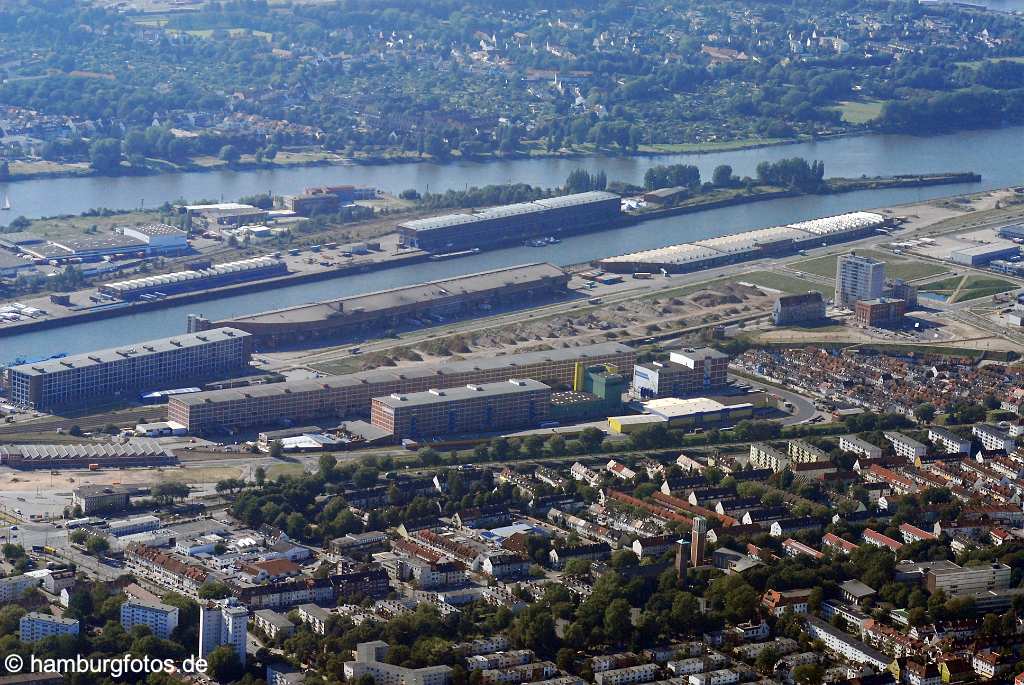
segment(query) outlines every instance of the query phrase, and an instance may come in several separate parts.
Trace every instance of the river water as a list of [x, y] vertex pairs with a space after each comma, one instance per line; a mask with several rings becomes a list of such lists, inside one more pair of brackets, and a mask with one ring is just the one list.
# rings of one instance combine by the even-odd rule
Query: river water
[[1024, 183], [1024, 126], [930, 137], [872, 135], [758, 149], [701, 155], [515, 160], [491, 163], [421, 164], [313, 168], [205, 173], [114, 179], [88, 178], [50, 179], [9, 184], [16, 210], [10, 214], [31, 216], [76, 213], [101, 205], [120, 208], [137, 205], [142, 197], [148, 206], [179, 198], [228, 198], [268, 190], [283, 195], [313, 185], [351, 183], [371, 185], [393, 192], [410, 187], [431, 191], [492, 183], [523, 182], [543, 186], [559, 186], [574, 167], [605, 171], [610, 179], [639, 182], [650, 165], [683, 162], [697, 164], [706, 179], [717, 164], [729, 163], [739, 175], [752, 174], [758, 162], [792, 156], [824, 160], [827, 175], [848, 176], [971, 170], [981, 173], [984, 180], [975, 184], [862, 192], [841, 195], [788, 198], [651, 221], [630, 227], [568, 238], [558, 245], [541, 248], [515, 247], [448, 261], [424, 263], [357, 276], [291, 286], [147, 312], [0, 339], [0, 360], [62, 352], [75, 353], [182, 333], [187, 313], [195, 312], [216, 319], [534, 261], [572, 264], [610, 255], [673, 244], [826, 215]]

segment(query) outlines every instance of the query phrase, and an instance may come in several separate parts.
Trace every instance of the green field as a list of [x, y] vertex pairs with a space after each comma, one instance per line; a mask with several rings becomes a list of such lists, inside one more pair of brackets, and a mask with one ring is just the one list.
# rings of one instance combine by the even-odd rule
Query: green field
[[843, 121], [852, 124], [863, 124], [868, 123], [876, 119], [880, 116], [884, 102], [877, 100], [871, 100], [867, 101], [842, 101], [834, 109], [840, 112]]
[[813, 291], [817, 291], [827, 296], [826, 286], [814, 283], [782, 273], [769, 271], [756, 271], [747, 274], [743, 274], [733, 280], [751, 283], [759, 286], [793, 294]]
[[[897, 257], [890, 253], [873, 250], [858, 250], [856, 253], [883, 261], [886, 265], [886, 276], [910, 281], [949, 272], [946, 266]], [[835, 277], [838, 255], [830, 255], [789, 264], [791, 268], [808, 273], [831, 278]]]
[[1001, 278], [976, 275], [968, 275], [962, 277], [958, 276], [935, 281], [922, 285], [920, 290], [946, 296], [950, 303], [960, 302], [988, 297], [1019, 287], [1014, 283]]
[[957, 66], [965, 67], [971, 69], [977, 69], [982, 64], [987, 61], [999, 62], [997, 61], [1015, 62], [1019, 63], [1024, 61], [1024, 56], [1013, 56], [1011, 57], [1005, 57], [991, 58], [987, 60], [982, 60], [959, 62], [953, 63]]

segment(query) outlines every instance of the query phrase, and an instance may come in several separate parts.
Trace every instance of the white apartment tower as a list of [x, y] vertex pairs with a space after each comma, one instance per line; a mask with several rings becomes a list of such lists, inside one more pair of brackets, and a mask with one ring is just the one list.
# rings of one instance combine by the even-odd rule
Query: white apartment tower
[[883, 262], [851, 252], [838, 257], [837, 264], [835, 299], [835, 306], [852, 309], [857, 300], [869, 300], [879, 298], [884, 288], [885, 280], [885, 266]]
[[246, 662], [246, 642], [248, 615], [248, 609], [233, 599], [209, 602], [200, 608], [199, 656], [206, 659], [213, 650], [222, 645], [229, 645], [234, 648], [242, 664]]

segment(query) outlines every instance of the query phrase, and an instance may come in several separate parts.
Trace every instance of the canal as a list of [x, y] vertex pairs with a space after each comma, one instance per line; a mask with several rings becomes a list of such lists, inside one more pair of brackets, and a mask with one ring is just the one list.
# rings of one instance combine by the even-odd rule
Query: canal
[[[100, 204], [127, 206], [117, 198], [148, 194], [147, 206], [183, 196], [190, 199], [222, 193], [227, 200], [263, 189], [285, 194], [313, 184], [350, 183], [373, 185], [393, 192], [409, 186], [432, 190], [513, 181], [545, 186], [559, 185], [573, 168], [604, 169], [610, 178], [639, 182], [651, 165], [683, 162], [697, 164], [707, 178], [716, 164], [730, 164], [738, 174], [751, 174], [759, 161], [797, 155], [826, 161], [826, 175], [856, 176], [919, 172], [973, 170], [983, 174], [982, 182], [968, 185], [870, 191], [839, 195], [787, 198], [661, 219], [619, 229], [567, 238], [560, 244], [542, 248], [514, 247], [447, 261], [420, 264], [346, 278], [302, 284], [185, 305], [0, 339], [0, 360], [62, 352], [75, 353], [182, 333], [188, 312], [217, 319], [534, 261], [546, 261], [566, 265], [609, 255], [667, 245], [854, 210], [915, 201], [963, 192], [1024, 183], [1019, 161], [1024, 154], [1024, 128], [1018, 127], [933, 137], [869, 136], [715, 154], [648, 157], [517, 160], [484, 164], [360, 166], [193, 174], [118, 179], [51, 179], [11, 184], [16, 203], [26, 202], [39, 192], [35, 213], [19, 204], [18, 213], [49, 214], [62, 211], [75, 212]], [[59, 203], [78, 203], [62, 210]]]

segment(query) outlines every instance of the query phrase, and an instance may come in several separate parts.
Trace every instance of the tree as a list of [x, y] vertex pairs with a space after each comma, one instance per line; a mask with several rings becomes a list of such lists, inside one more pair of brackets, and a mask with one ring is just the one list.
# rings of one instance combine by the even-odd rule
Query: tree
[[822, 667], [818, 664], [802, 664], [795, 667], [792, 674], [794, 682], [798, 685], [820, 685], [823, 681], [824, 674]]
[[145, 157], [149, 151], [149, 145], [145, 133], [138, 130], [132, 130], [125, 137], [123, 146], [125, 154], [130, 157], [135, 156]]
[[917, 405], [913, 410], [915, 418], [920, 422], [925, 423], [930, 423], [935, 417], [936, 411], [935, 406], [930, 403], [925, 402]]
[[25, 557], [25, 553], [24, 549], [21, 545], [12, 543], [5, 543], [2, 548], [2, 553], [5, 559], [12, 562]]
[[85, 544], [87, 551], [92, 555], [99, 558], [105, 555], [110, 548], [110, 544], [104, 537], [97, 535], [92, 535], [87, 540]]
[[223, 599], [231, 595], [231, 591], [229, 587], [223, 583], [215, 581], [208, 581], [200, 587], [197, 594], [200, 599]]
[[89, 154], [90, 164], [93, 169], [102, 173], [110, 173], [119, 169], [122, 160], [121, 145], [118, 140], [110, 138], [104, 138], [98, 140], [91, 145], [89, 149]]
[[421, 448], [417, 453], [417, 456], [420, 463], [424, 466], [435, 466], [441, 463], [441, 454], [434, 449], [429, 447]]
[[733, 170], [731, 166], [726, 164], [722, 164], [715, 167], [713, 171], [712, 182], [715, 187], [727, 187], [733, 185]]
[[234, 648], [228, 645], [223, 645], [213, 650], [207, 657], [207, 675], [216, 681], [222, 683], [232, 682], [241, 678], [244, 672], [243, 666]]
[[[261, 465], [255, 469], [254, 474], [254, 479], [257, 486], [262, 488], [265, 484], [266, 480], [266, 473], [265, 469]], [[278, 444], [276, 440], [274, 444]]]
[[162, 482], [153, 487], [152, 492], [153, 497], [158, 501], [169, 503], [177, 499], [182, 499], [189, 496], [190, 490], [187, 484], [176, 482]]
[[628, 601], [622, 598], [617, 598], [608, 605], [604, 613], [603, 622], [605, 635], [608, 640], [620, 644], [627, 642], [632, 634], [631, 607]]
[[283, 443], [279, 440], [276, 440], [271, 443], [269, 451], [270, 458], [279, 459], [284, 455]]
[[334, 477], [337, 460], [331, 453], [325, 453], [320, 456], [318, 460], [318, 470], [321, 477], [326, 481], [331, 481]]
[[228, 162], [229, 164], [233, 164], [239, 161], [241, 154], [235, 146], [230, 144], [221, 147], [218, 156], [220, 160]]
[[88, 538], [88, 534], [85, 530], [81, 529], [76, 529], [69, 534], [69, 539], [72, 543], [82, 545], [85, 543]]
[[601, 446], [605, 437], [605, 433], [596, 427], [591, 426], [584, 429], [579, 436], [579, 440], [587, 452], [596, 452]]

